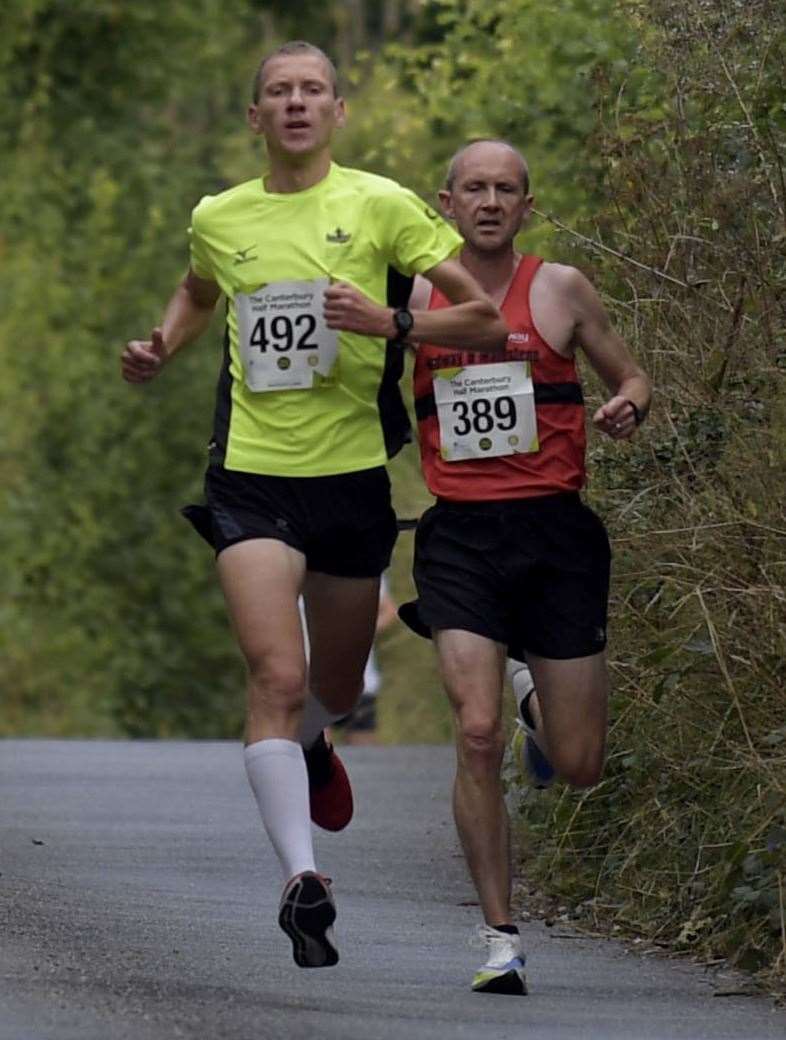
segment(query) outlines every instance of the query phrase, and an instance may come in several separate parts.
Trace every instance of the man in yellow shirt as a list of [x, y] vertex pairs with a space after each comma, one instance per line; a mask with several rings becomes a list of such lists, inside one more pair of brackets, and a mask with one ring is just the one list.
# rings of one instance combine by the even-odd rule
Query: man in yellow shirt
[[[270, 166], [266, 175], [199, 202], [192, 215], [190, 268], [149, 339], [128, 342], [121, 359], [123, 377], [140, 384], [156, 376], [176, 352], [204, 332], [222, 292], [227, 298], [227, 331], [205, 487], [208, 510], [196, 519], [216, 550], [218, 571], [233, 627], [248, 667], [245, 764], [264, 824], [280, 862], [285, 881], [278, 922], [292, 941], [295, 962], [304, 968], [335, 964], [338, 958], [332, 927], [336, 912], [328, 883], [316, 870], [309, 817], [331, 829], [341, 829], [352, 815], [351, 791], [342, 765], [322, 737], [324, 726], [354, 709], [374, 632], [380, 575], [388, 564], [396, 533], [385, 461], [403, 440], [395, 380], [402, 340], [502, 351], [508, 331], [498, 310], [455, 258], [461, 240], [431, 208], [394, 182], [332, 163], [330, 138], [346, 117], [331, 61], [314, 46], [296, 40], [266, 58], [257, 71], [248, 118], [252, 131], [265, 138]], [[424, 274], [454, 305], [436, 313], [389, 306], [389, 288]], [[312, 655], [307, 669], [297, 599], [305, 600]]]

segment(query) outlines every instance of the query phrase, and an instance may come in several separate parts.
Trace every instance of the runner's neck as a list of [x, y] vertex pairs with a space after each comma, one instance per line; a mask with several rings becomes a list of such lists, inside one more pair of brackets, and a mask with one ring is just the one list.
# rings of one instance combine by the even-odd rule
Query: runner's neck
[[479, 253], [465, 246], [461, 254], [461, 263], [475, 278], [494, 303], [499, 306], [503, 303], [518, 268], [522, 256], [511, 247], [499, 254]]
[[264, 179], [264, 187], [267, 192], [277, 194], [288, 194], [304, 191], [314, 186], [327, 177], [330, 171], [332, 159], [329, 151], [324, 151], [317, 154], [294, 161], [291, 157], [270, 156], [271, 167]]

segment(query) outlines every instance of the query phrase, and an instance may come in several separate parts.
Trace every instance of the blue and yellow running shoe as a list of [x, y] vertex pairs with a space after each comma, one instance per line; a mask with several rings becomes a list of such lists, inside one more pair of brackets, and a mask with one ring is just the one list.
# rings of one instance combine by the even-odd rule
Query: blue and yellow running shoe
[[478, 940], [489, 948], [486, 962], [475, 973], [472, 985], [472, 991], [514, 995], [527, 995], [526, 975], [524, 970], [526, 958], [521, 949], [521, 938], [517, 931], [513, 933], [503, 932], [491, 926], [483, 925], [478, 928]]
[[507, 669], [517, 706], [517, 714], [514, 733], [511, 742], [511, 749], [515, 760], [519, 765], [523, 781], [537, 789], [548, 788], [556, 778], [555, 770], [539, 745], [535, 726], [529, 710], [529, 701], [535, 689], [533, 680], [526, 664], [511, 658], [508, 662]]

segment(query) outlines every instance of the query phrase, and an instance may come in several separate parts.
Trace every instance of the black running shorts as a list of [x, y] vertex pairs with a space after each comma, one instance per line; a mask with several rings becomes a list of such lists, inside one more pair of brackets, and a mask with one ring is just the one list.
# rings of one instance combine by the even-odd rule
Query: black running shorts
[[523, 660], [525, 650], [549, 659], [569, 659], [594, 655], [605, 648], [610, 564], [610, 548], [604, 525], [575, 492], [521, 500], [486, 502], [439, 502], [422, 516], [416, 532], [414, 574], [419, 600], [401, 607], [400, 617], [419, 634], [430, 636], [431, 630], [463, 629], [507, 645], [509, 655]]
[[390, 481], [384, 467], [337, 475], [313, 477], [286, 477], [261, 475], [209, 466], [205, 478], [206, 506], [188, 506], [182, 511], [196, 529], [215, 549], [216, 555], [231, 545], [250, 539], [269, 538], [281, 541], [303, 553], [309, 570], [342, 577], [378, 577], [388, 566], [397, 534], [395, 514], [391, 506]]

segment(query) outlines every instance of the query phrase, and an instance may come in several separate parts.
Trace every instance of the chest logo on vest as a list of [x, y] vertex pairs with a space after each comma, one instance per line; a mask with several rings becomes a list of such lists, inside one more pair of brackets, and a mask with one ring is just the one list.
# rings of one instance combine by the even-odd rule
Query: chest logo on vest
[[326, 234], [326, 240], [331, 243], [344, 244], [350, 241], [351, 237], [351, 233], [344, 231], [339, 225], [334, 231]]
[[258, 259], [257, 254], [249, 255], [255, 247], [254, 245], [236, 251], [233, 261], [234, 266], [235, 265], [243, 264]]

